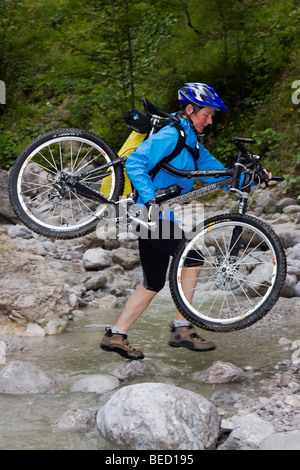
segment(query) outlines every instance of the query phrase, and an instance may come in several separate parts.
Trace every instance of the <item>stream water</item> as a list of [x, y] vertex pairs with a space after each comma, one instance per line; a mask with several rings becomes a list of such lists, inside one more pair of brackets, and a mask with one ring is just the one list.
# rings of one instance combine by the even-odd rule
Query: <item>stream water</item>
[[[72, 409], [99, 409], [114, 391], [104, 395], [89, 393], [70, 393], [71, 386], [82, 377], [94, 374], [110, 374], [112, 370], [125, 360], [115, 354], [105, 352], [98, 348], [107, 324], [114, 324], [121, 310], [116, 308], [111, 310], [98, 310], [86, 309], [84, 318], [71, 323], [64, 334], [39, 338], [19, 338], [23, 349], [15, 348], [9, 355], [7, 361], [20, 360], [37, 365], [51, 374], [58, 384], [59, 392], [54, 395], [10, 395], [0, 394], [0, 449], [23, 450], [95, 450], [114, 449], [102, 437], [95, 426], [86, 431], [60, 430], [54, 423], [65, 411]], [[224, 334], [199, 331], [201, 335], [215, 342], [218, 346], [215, 351], [197, 354], [182, 348], [179, 349], [168, 347], [169, 326], [173, 318], [173, 312], [168, 299], [157, 297], [130, 332], [130, 344], [144, 352], [146, 362], [154, 367], [156, 374], [135, 381], [152, 381], [168, 383], [194, 391], [209, 399], [219, 390], [256, 396], [261, 394], [260, 381], [274, 374], [274, 366], [279, 362], [290, 358], [291, 352], [278, 342], [283, 337], [293, 340], [300, 338], [300, 325], [299, 318], [263, 323], [258, 327], [254, 326], [240, 332]], [[251, 372], [247, 380], [240, 384], [231, 384], [214, 386], [203, 383], [200, 375], [216, 360], [230, 362]]]

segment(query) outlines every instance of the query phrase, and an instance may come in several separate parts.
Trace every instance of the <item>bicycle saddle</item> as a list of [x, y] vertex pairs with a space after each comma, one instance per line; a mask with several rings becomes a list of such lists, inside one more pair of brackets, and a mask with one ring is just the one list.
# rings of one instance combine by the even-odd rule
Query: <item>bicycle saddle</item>
[[164, 111], [160, 109], [156, 106], [150, 102], [150, 101], [143, 97], [143, 104], [147, 112], [152, 115], [157, 115], [163, 118], [167, 118], [173, 121], [178, 123], [180, 122], [179, 118]]

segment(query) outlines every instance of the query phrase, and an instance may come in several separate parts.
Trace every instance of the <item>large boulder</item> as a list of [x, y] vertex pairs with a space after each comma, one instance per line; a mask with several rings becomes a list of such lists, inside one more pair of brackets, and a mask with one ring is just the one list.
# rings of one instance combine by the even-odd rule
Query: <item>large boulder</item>
[[15, 334], [29, 336], [40, 336], [61, 333], [67, 327], [70, 308], [68, 304], [64, 290], [64, 279], [55, 271], [49, 265], [42, 257], [26, 252], [19, 251], [6, 234], [0, 232], [0, 334]]
[[20, 361], [12, 361], [3, 368], [0, 373], [0, 393], [17, 394], [30, 394], [34, 393], [53, 394], [57, 392], [58, 388], [56, 382], [52, 377], [37, 366]]
[[220, 419], [216, 408], [206, 399], [195, 393], [172, 385], [159, 383], [141, 383], [125, 387], [115, 392], [111, 398], [99, 411], [97, 415], [97, 425], [104, 438], [114, 445], [124, 449], [139, 450], [210, 450], [215, 448], [220, 430]]

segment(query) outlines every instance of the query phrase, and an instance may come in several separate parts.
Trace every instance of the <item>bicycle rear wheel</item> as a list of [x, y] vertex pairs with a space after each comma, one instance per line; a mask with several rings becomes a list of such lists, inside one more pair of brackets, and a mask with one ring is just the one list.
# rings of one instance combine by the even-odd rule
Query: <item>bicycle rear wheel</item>
[[[173, 259], [170, 271], [170, 289], [174, 302], [182, 314], [194, 324], [204, 329], [217, 332], [227, 332], [243, 329], [255, 323], [268, 313], [280, 296], [286, 277], [286, 257], [278, 237], [270, 226], [255, 217], [230, 214], [226, 214], [211, 218], [204, 222], [193, 238], [181, 243]], [[202, 260], [201, 266], [188, 267], [196, 251]]]
[[[124, 176], [123, 167], [121, 163], [106, 167], [118, 158], [112, 148], [101, 138], [89, 132], [77, 129], [62, 129], [52, 131], [41, 136], [27, 146], [19, 156], [12, 168], [9, 185], [10, 200], [15, 212], [23, 223], [32, 230], [39, 234], [54, 238], [69, 239], [82, 236], [95, 229], [98, 222], [105, 213], [107, 205], [104, 201], [117, 201], [124, 191]], [[72, 182], [76, 179], [103, 197], [102, 203], [96, 200], [91, 191], [91, 196], [78, 191]], [[100, 167], [99, 171], [83, 178], [77, 178], [80, 173]]]

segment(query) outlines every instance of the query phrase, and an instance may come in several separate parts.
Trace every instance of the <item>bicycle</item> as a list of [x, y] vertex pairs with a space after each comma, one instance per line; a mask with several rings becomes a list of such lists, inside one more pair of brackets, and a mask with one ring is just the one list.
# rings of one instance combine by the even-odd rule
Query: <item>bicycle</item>
[[[281, 294], [286, 278], [286, 256], [279, 239], [270, 225], [253, 216], [246, 215], [252, 182], [255, 176], [261, 181], [265, 181], [265, 174], [262, 168], [259, 156], [251, 154], [245, 145], [255, 143], [251, 138], [232, 137], [232, 141], [240, 152], [234, 159], [232, 168], [216, 171], [180, 170], [163, 161], [159, 167], [175, 175], [185, 177], [206, 177], [223, 178], [218, 181], [182, 195], [179, 187], [166, 188], [158, 193], [157, 203], [184, 203], [227, 187], [239, 200], [238, 213], [217, 215], [206, 220], [193, 230], [191, 235], [182, 241], [171, 262], [169, 280], [171, 296], [181, 313], [195, 325], [207, 330], [218, 332], [226, 332], [244, 329], [257, 322], [271, 310]], [[39, 137], [28, 145], [17, 158], [10, 175], [9, 190], [11, 203], [20, 220], [34, 232], [55, 239], [71, 239], [85, 235], [96, 228], [97, 224], [109, 217], [109, 207], [114, 209], [116, 223], [134, 224], [152, 230], [156, 224], [142, 217], [140, 211], [135, 210], [136, 194], [133, 188], [124, 188], [126, 174], [124, 164], [128, 154], [165, 122], [179, 122], [177, 117], [161, 110], [144, 98], [144, 104], [149, 122], [148, 135], [133, 131], [117, 155], [110, 145], [99, 136], [79, 129], [62, 129], [49, 132]], [[184, 266], [196, 252], [203, 261], [198, 268]], [[272, 180], [282, 180], [282, 177], [273, 177]]]

